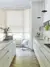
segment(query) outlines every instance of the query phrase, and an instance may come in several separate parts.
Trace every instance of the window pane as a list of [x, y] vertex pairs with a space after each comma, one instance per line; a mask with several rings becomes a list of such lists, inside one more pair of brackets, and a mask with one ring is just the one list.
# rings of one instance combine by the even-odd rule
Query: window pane
[[17, 40], [21, 40], [23, 38], [23, 34], [21, 33], [13, 33], [13, 38]]
[[24, 33], [25, 40], [26, 39], [30, 40], [28, 39], [30, 39], [30, 34], [28, 33]]

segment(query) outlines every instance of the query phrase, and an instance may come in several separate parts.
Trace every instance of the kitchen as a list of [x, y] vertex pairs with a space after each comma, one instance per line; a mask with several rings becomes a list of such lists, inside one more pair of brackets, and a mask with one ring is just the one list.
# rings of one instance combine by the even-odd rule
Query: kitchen
[[25, 67], [23, 66], [30, 67], [50, 67], [50, 6], [49, 8], [50, 4], [50, 1], [48, 0], [7, 0], [9, 1], [5, 0], [1, 0], [0, 3], [0, 67]]

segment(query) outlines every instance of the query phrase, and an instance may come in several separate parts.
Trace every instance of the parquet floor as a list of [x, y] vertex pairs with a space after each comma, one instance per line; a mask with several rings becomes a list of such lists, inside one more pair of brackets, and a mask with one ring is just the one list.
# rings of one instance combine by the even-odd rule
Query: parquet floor
[[34, 52], [31, 51], [26, 48], [22, 49], [23, 48], [16, 48], [16, 56], [10, 67], [40, 67], [36, 57]]

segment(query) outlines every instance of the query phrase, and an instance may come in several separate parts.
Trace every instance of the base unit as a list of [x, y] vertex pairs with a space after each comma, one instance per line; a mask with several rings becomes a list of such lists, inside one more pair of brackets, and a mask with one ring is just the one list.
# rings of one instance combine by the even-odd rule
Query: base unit
[[[36, 41], [34, 41], [35, 39], [33, 41], [33, 48], [36, 55], [36, 56], [39, 62], [40, 65], [40, 67], [50, 67], [50, 62], [49, 61], [50, 59], [47, 58], [49, 57], [49, 54], [45, 52], [47, 52], [47, 50], [42, 45], [40, 48], [39, 44], [38, 44], [39, 42], [37, 41], [37, 42]], [[37, 42], [38, 42], [38, 43]], [[41, 44], [40, 44], [41, 45]], [[47, 54], [48, 54], [48, 55]], [[48, 57], [47, 56], [48, 56]]]
[[0, 51], [0, 55], [1, 53], [0, 58], [0, 67], [9, 67], [16, 53], [16, 45], [15, 42], [14, 44], [12, 40], [10, 43], [5, 46], [5, 48]]

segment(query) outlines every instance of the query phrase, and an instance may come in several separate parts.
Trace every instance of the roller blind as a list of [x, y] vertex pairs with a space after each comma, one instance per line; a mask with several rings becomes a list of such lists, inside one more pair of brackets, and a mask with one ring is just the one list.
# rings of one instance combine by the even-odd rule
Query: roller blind
[[25, 9], [27, 10], [15, 10], [17, 11], [13, 10], [9, 10], [6, 12], [7, 18], [7, 26], [10, 27], [11, 30], [8, 32], [12, 32], [14, 37], [15, 38], [19, 39], [23, 38], [27, 38], [25, 39], [29, 38], [30, 34], [29, 30], [30, 30], [29, 24], [30, 24], [29, 18], [30, 20], [29, 15], [29, 9]]
[[10, 27], [12, 32], [16, 32], [17, 33], [18, 32], [20, 32], [18, 33], [23, 32], [23, 11], [19, 10], [15, 11], [7, 11], [7, 26]]

